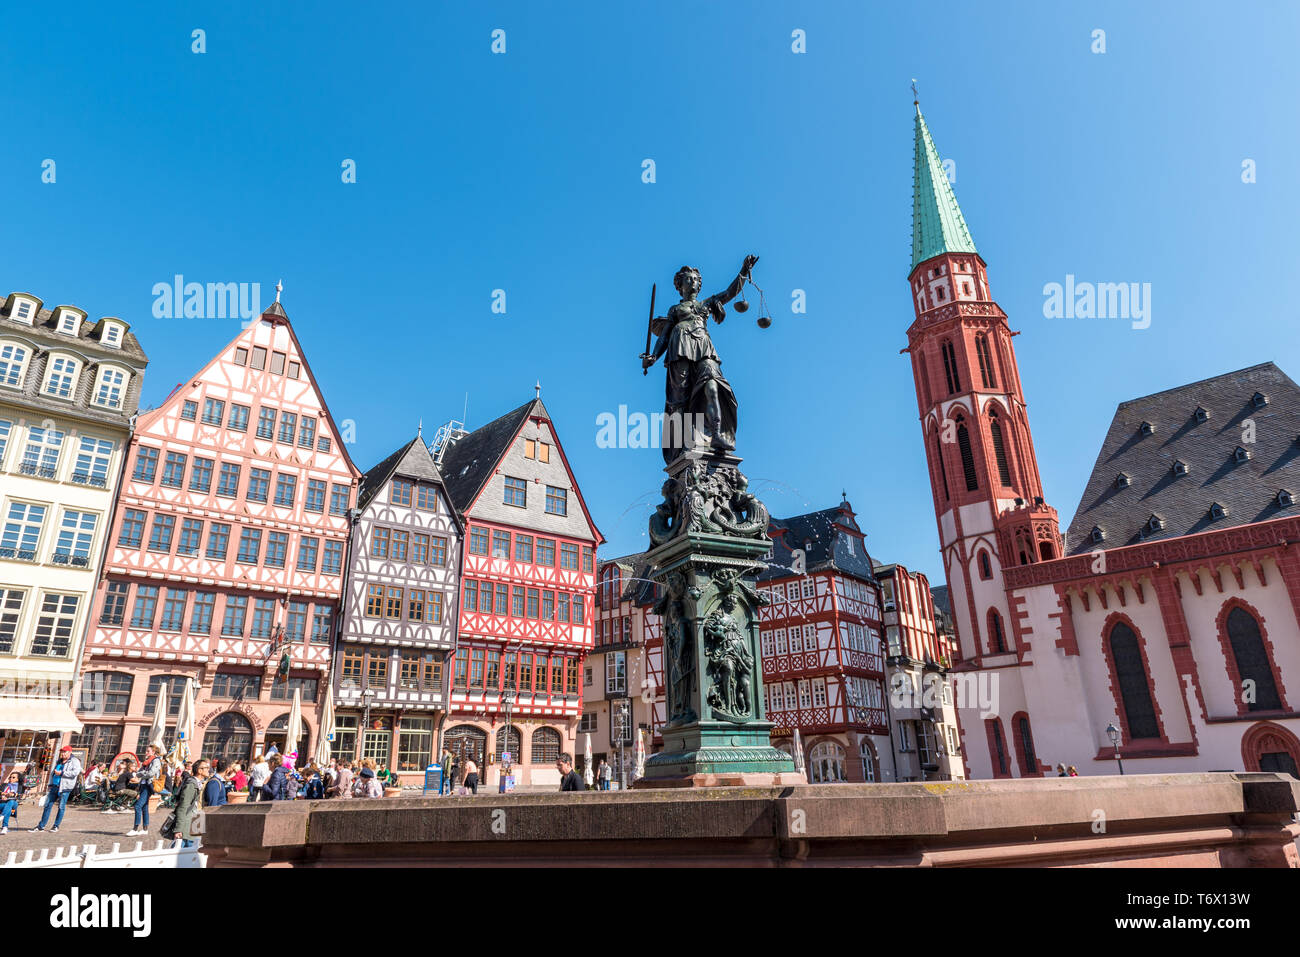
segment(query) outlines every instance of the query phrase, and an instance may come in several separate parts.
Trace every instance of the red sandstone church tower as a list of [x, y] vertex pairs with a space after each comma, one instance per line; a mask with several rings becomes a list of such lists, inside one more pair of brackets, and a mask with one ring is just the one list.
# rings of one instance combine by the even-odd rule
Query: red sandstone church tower
[[[985, 262], [977, 251], [918, 105], [915, 116], [913, 255], [909, 278], [916, 318], [907, 332], [943, 558], [964, 668], [996, 671], [998, 694], [1018, 696], [1023, 651], [1007, 601], [1002, 569], [1061, 557], [1063, 547], [1056, 510], [1045, 502], [1036, 460], [1007, 317], [991, 295]], [[1008, 747], [999, 721], [985, 722], [985, 734], [973, 733], [975, 710], [961, 710], [968, 775], [989, 778]]]

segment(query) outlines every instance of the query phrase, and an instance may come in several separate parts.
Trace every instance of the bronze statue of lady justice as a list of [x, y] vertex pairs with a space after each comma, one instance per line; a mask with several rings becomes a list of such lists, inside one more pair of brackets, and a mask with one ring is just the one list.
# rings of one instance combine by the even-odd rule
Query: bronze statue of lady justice
[[[651, 333], [658, 337], [654, 349], [641, 354], [643, 370], [648, 370], [660, 356], [664, 357], [666, 372], [665, 424], [703, 422], [707, 433], [709, 446], [716, 451], [734, 451], [736, 441], [737, 401], [730, 385], [721, 372], [719, 358], [712, 344], [707, 325], [710, 315], [718, 324], [725, 320], [725, 305], [740, 293], [759, 257], [747, 255], [736, 277], [726, 289], [703, 300], [697, 298], [702, 286], [701, 275], [695, 267], [683, 266], [674, 276], [674, 285], [682, 299], [670, 308], [666, 317], [654, 317], [653, 290], [647, 344]], [[666, 463], [675, 459], [691, 442], [669, 442], [665, 433], [663, 453]], [[688, 425], [676, 434], [690, 436], [693, 430]]]

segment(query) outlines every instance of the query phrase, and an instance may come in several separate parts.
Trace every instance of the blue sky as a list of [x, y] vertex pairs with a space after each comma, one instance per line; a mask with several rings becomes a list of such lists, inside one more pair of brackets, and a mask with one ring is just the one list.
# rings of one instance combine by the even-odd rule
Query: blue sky
[[[261, 282], [265, 304], [283, 277], [284, 302], [336, 418], [356, 421], [355, 462], [367, 469], [424, 424], [428, 435], [467, 405], [472, 428], [542, 392], [611, 556], [645, 547], [644, 524], [661, 480], [658, 451], [596, 447], [598, 413], [662, 407], [662, 371], [639, 375], [650, 284], [657, 281], [663, 305], [678, 266], [698, 265], [708, 293], [724, 286], [749, 251], [776, 318], [767, 332], [734, 312], [713, 336], [739, 400], [742, 466], [776, 516], [831, 506], [846, 489], [877, 559], [900, 561], [942, 580], [906, 342], [911, 214], [912, 76], [940, 152], [956, 163], [956, 193], [1013, 330], [1046, 494], [1068, 522], [1117, 402], [1268, 359], [1299, 373], [1294, 295], [1300, 130], [1295, 121], [1297, 6], [1290, 4], [803, 4], [738, 2], [411, 4], [408, 8], [318, 3], [9, 6], [0, 16], [0, 109], [9, 135], [0, 156], [5, 228], [0, 231], [0, 286], [129, 320], [151, 358], [144, 403], [153, 406], [237, 332], [236, 320], [152, 318], [152, 286], [179, 274], [198, 282]], [[1044, 319], [1042, 286], [1070, 274], [1087, 281], [1152, 283], [1152, 326], [1139, 331], [1123, 320]], [[790, 314], [793, 289], [806, 290], [807, 314]], [[206, 30], [207, 53], [191, 53], [191, 30]], [[791, 53], [791, 30], [806, 30], [807, 53]], [[491, 54], [493, 29], [506, 30], [506, 54]], [[357, 183], [341, 183], [343, 160], [357, 162]], [[1093, 29], [1106, 30], [1106, 53], [1091, 53]], [[40, 182], [44, 159], [56, 160], [56, 183]], [[655, 160], [657, 183], [641, 182], [643, 159]], [[490, 311], [496, 288], [506, 290], [506, 315]], [[1243, 160], [1256, 161], [1257, 183], [1241, 182]]]

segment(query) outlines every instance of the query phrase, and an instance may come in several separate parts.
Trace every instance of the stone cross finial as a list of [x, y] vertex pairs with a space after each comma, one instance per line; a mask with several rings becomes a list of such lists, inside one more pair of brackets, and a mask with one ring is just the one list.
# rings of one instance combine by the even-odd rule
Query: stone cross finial
[[283, 288], [282, 284], [282, 280], [277, 280], [277, 283], [275, 287], [276, 291], [276, 295], [275, 302], [278, 304], [280, 301], [280, 296]]
[[914, 105], [919, 105], [919, 96], [916, 85], [916, 79], [912, 77], [911, 85], [911, 89], [913, 93], [914, 99]]

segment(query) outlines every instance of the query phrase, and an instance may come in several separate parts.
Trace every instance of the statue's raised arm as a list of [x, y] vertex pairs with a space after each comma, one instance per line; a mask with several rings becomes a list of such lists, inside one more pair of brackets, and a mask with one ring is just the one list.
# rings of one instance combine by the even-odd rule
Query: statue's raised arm
[[746, 281], [750, 279], [752, 267], [758, 260], [758, 256], [751, 254], [746, 256], [739, 273], [727, 288], [721, 292], [707, 298], [704, 302], [716, 322], [722, 322], [725, 317], [725, 311], [721, 307], [740, 294]]

